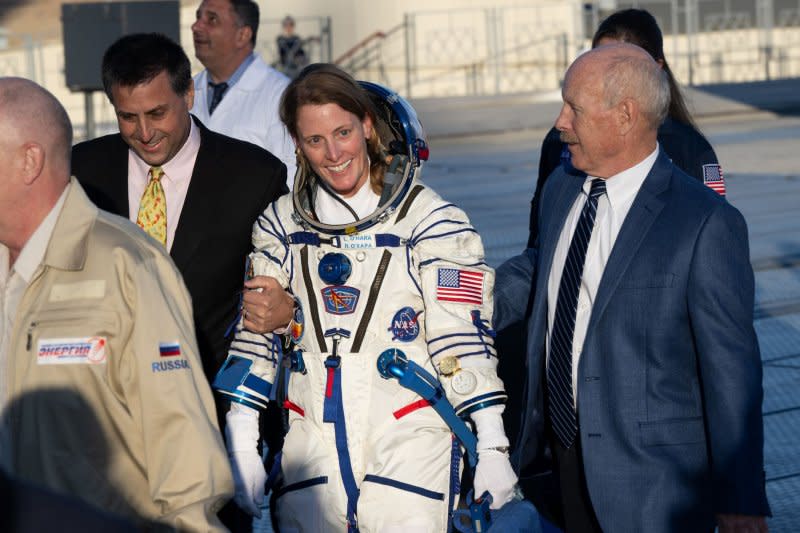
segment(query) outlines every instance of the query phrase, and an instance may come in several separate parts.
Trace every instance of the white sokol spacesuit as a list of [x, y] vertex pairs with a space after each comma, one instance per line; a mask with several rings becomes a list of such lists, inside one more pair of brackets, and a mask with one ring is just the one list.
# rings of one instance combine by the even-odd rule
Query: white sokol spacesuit
[[[416, 116], [406, 102], [378, 85], [363, 83], [379, 109], [378, 131], [393, 155], [379, 207], [372, 215], [351, 224], [333, 226], [320, 223], [311, 215], [315, 194], [323, 194], [317, 177], [298, 174], [293, 194], [279, 199], [262, 214], [253, 230], [252, 274], [273, 276], [296, 297], [297, 310], [290, 328], [297, 351], [281, 356], [277, 335], [256, 335], [238, 327], [228, 358], [214, 384], [217, 391], [246, 406], [262, 410], [268, 400], [278, 400], [289, 412], [289, 428], [281, 459], [282, 482], [276, 489], [276, 513], [280, 531], [445, 532], [457, 503], [463, 451], [442, 417], [419, 395], [378, 372], [380, 354], [400, 352], [436, 378], [459, 417], [476, 420], [482, 413], [499, 422], [506, 395], [496, 372], [497, 359], [490, 326], [494, 272], [485, 264], [482, 242], [463, 211], [444, 200], [418, 180], [420, 152], [427, 152]], [[478, 435], [480, 448], [506, 451], [508, 443], [500, 423]]]

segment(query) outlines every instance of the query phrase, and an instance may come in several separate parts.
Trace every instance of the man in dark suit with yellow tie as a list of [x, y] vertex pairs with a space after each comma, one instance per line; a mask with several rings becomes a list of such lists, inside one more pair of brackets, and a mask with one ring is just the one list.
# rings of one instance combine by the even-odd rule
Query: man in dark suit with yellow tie
[[[121, 38], [105, 51], [102, 67], [104, 89], [116, 112], [120, 133], [80, 143], [73, 148], [72, 171], [94, 203], [102, 209], [129, 218], [166, 247], [182, 275], [191, 296], [196, 333], [205, 374], [210, 383], [226, 357], [230, 339], [225, 332], [237, 317], [253, 223], [269, 204], [287, 191], [285, 165], [269, 152], [253, 144], [212, 132], [189, 113], [193, 103], [194, 90], [188, 57], [179, 45], [160, 34], [133, 34]], [[220, 516], [228, 527], [237, 531], [248, 530], [248, 519], [241, 520], [230, 504]], [[280, 429], [267, 432], [271, 449], [280, 447]], [[218, 402], [218, 420], [222, 429], [226, 410]], [[272, 413], [271, 424], [276, 425], [277, 411]]]
[[544, 187], [539, 218], [540, 234], [535, 245], [498, 268], [495, 289], [495, 328], [500, 329], [526, 315], [526, 299], [519, 295], [533, 293], [532, 309], [528, 315], [527, 394], [521, 433], [513, 458], [524, 478], [545, 448], [551, 448], [567, 532], [710, 532], [717, 524], [722, 532], [765, 532], [769, 507], [764, 486], [761, 362], [753, 324], [754, 278], [749, 261], [747, 229], [742, 215], [720, 196], [675, 167], [657, 143], [657, 131], [666, 114], [670, 91], [662, 69], [644, 50], [629, 44], [601, 46], [577, 58], [566, 74], [563, 92], [564, 104], [556, 124], [578, 174], [556, 169]]
[[[121, 38], [108, 49], [103, 59], [103, 84], [117, 115], [120, 133], [80, 143], [73, 148], [72, 170], [91, 198], [100, 208], [131, 219], [165, 245], [181, 273], [192, 297], [197, 335], [206, 375], [210, 381], [227, 355], [226, 329], [236, 318], [253, 223], [266, 206], [286, 191], [285, 165], [261, 147], [212, 132], [189, 114], [194, 94], [189, 61], [181, 47], [164, 36], [153, 34], [136, 34]], [[149, 204], [166, 202], [165, 217], [153, 216]], [[153, 186], [157, 182], [161, 191], [153, 201]]]

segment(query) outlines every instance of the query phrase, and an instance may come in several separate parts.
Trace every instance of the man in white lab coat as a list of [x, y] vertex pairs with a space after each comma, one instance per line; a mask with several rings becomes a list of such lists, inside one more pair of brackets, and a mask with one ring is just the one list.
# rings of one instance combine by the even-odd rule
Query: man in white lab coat
[[295, 146], [280, 120], [278, 110], [281, 96], [289, 81], [286, 76], [269, 66], [254, 50], [259, 22], [259, 7], [253, 0], [203, 0], [198, 9], [192, 29], [196, 56], [206, 68], [194, 77], [195, 99], [191, 112], [211, 130], [259, 145], [280, 159], [287, 166], [287, 186], [292, 188], [296, 167]]

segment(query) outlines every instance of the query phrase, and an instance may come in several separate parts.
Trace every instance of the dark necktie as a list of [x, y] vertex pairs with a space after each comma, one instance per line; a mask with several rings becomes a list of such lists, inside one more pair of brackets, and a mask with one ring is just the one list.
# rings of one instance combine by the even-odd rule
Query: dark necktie
[[209, 82], [209, 86], [212, 88], [213, 92], [212, 98], [209, 105], [209, 115], [213, 114], [214, 111], [221, 101], [229, 85], [225, 82], [221, 82], [217, 84]]
[[593, 179], [591, 186], [591, 190], [582, 210], [579, 221], [571, 241], [560, 282], [550, 342], [550, 350], [547, 371], [547, 380], [550, 418], [554, 433], [563, 447], [567, 450], [574, 441], [577, 430], [577, 421], [574, 403], [572, 379], [572, 348], [579, 292], [588, 244], [591, 237], [596, 215], [598, 198], [606, 192], [605, 180]]

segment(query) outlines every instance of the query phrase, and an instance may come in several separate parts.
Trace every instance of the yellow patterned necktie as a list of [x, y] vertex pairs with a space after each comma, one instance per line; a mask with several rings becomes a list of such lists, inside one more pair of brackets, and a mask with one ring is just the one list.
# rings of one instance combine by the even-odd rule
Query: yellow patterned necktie
[[166, 197], [162, 186], [160, 180], [163, 175], [163, 169], [159, 166], [151, 167], [149, 173], [150, 179], [145, 189], [141, 199], [137, 219], [137, 223], [145, 232], [164, 245], [166, 245], [167, 227], [166, 204]]

